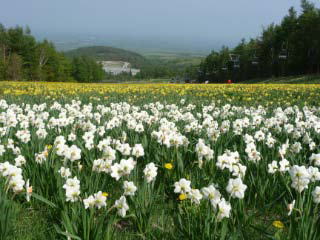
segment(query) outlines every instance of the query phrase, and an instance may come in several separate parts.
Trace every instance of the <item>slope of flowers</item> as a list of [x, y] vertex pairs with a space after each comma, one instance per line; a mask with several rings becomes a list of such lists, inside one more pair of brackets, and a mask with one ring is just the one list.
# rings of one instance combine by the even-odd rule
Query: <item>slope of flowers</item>
[[0, 82], [0, 94], [6, 96], [43, 96], [60, 99], [72, 96], [87, 95], [88, 97], [101, 96], [108, 98], [112, 97], [118, 99], [123, 97], [129, 101], [136, 99], [153, 98], [165, 100], [178, 96], [191, 96], [195, 98], [213, 98], [234, 104], [239, 102], [251, 104], [259, 102], [263, 102], [268, 105], [277, 104], [309, 104], [318, 105], [320, 98], [320, 84], [278, 84], [256, 84], [252, 85], [246, 84], [238, 84], [234, 85], [230, 84], [193, 84], [189, 85], [185, 84], [86, 84], [72, 83], [24, 82]]
[[[47, 209], [49, 213], [48, 221], [54, 228], [52, 239], [226, 239], [319, 239], [320, 168], [320, 106], [312, 101], [319, 99], [318, 87], [311, 85], [300, 88], [293, 86], [280, 87], [276, 85], [269, 87], [236, 86], [164, 85], [149, 86], [141, 85], [126, 86], [91, 85], [85, 86], [69, 84], [69, 88], [42, 83], [20, 85], [10, 84], [13, 88], [2, 88], [5, 94], [0, 103], [0, 188], [9, 204], [19, 204], [26, 209]], [[238, 100], [235, 104], [227, 100], [229, 95]], [[62, 90], [70, 92], [59, 99]], [[288, 97], [292, 101], [281, 105]], [[299, 106], [293, 104], [298, 98]], [[82, 91], [76, 96], [72, 96], [78, 91]], [[30, 94], [40, 94], [31, 98]], [[274, 99], [274, 104], [267, 98]]]

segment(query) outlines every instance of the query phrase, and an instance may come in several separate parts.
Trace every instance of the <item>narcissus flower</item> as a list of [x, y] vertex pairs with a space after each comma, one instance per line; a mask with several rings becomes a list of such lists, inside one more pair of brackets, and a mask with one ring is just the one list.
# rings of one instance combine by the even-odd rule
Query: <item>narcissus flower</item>
[[317, 186], [312, 193], [314, 203], [319, 204], [320, 202], [320, 187], [318, 186]]
[[190, 199], [192, 203], [199, 204], [200, 204], [200, 200], [204, 197], [203, 196], [199, 190], [197, 189], [191, 189], [191, 191], [187, 194], [189, 195], [187, 195], [189, 199]]
[[239, 178], [235, 179], [229, 179], [229, 181], [228, 185], [226, 189], [228, 193], [230, 193], [232, 198], [237, 198], [242, 199], [244, 198], [244, 194], [247, 188], [247, 186], [241, 182], [243, 181]]
[[157, 175], [157, 169], [158, 169], [155, 165], [155, 164], [151, 162], [152, 163], [147, 164], [143, 172], [144, 172], [145, 179], [146, 179], [148, 183], [149, 183], [155, 179]]
[[174, 187], [175, 187], [174, 192], [177, 193], [187, 193], [191, 191], [191, 181], [189, 181], [184, 178], [183, 178], [178, 181], [180, 182], [175, 182]]
[[95, 198], [94, 203], [95, 207], [97, 207], [99, 209], [106, 206], [106, 193], [102, 193], [100, 190], [99, 192], [94, 194], [94, 200]]
[[133, 182], [125, 181], [124, 180], [123, 188], [125, 192], [124, 191], [124, 195], [130, 196], [134, 196], [135, 192], [136, 192], [137, 188], [134, 184]]
[[288, 216], [290, 216], [293, 210], [295, 204], [295, 200], [293, 200], [293, 202], [287, 205], [289, 206], [287, 206], [289, 213], [288, 211]]
[[217, 205], [220, 201], [221, 197], [221, 193], [216, 189], [214, 185], [210, 185], [210, 186], [202, 188], [202, 192], [205, 199], [209, 199], [213, 207], [216, 208]]
[[95, 203], [95, 199], [91, 194], [89, 197], [83, 200], [83, 202], [86, 210], [88, 208], [93, 208]]
[[68, 178], [63, 186], [63, 187], [66, 191], [66, 201], [75, 202], [79, 200], [80, 190], [80, 181], [76, 178], [78, 177], [73, 177], [75, 178]]
[[30, 187], [29, 180], [30, 179], [28, 179], [25, 186], [26, 190], [26, 199], [29, 203], [30, 199], [31, 196], [33, 191], [33, 187], [31, 185]]
[[220, 202], [218, 204], [218, 212], [217, 217], [218, 221], [220, 221], [224, 218], [228, 218], [230, 217], [231, 207], [230, 203], [228, 202], [223, 198], [222, 198]]
[[116, 200], [116, 201], [114, 206], [118, 209], [118, 213], [121, 217], [125, 217], [126, 215], [126, 213], [129, 209], [129, 207], [126, 200], [125, 196], [121, 196], [119, 200]]
[[85, 209], [90, 208], [91, 208], [95, 207], [99, 209], [106, 206], [106, 199], [108, 195], [106, 192], [102, 192], [100, 191], [96, 193], [93, 196], [91, 195], [87, 198], [83, 200], [83, 201], [85, 208]]

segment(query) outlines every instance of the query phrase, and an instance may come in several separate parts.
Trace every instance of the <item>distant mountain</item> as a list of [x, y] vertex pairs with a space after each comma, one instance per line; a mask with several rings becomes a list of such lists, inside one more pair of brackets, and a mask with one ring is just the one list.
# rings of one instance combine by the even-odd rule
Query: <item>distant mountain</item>
[[67, 57], [71, 57], [88, 56], [93, 58], [97, 60], [98, 61], [125, 61], [131, 63], [132, 66], [140, 68], [140, 67], [145, 65], [149, 63], [148, 62], [143, 56], [139, 54], [134, 52], [112, 47], [104, 46], [92, 46], [88, 47], [83, 47], [68, 51], [64, 52]]

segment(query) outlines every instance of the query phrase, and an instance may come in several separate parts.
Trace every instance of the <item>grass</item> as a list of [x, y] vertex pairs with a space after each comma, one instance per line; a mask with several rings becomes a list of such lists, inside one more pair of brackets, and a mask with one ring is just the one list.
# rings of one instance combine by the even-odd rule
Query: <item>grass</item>
[[47, 217], [48, 214], [45, 208], [36, 210], [31, 208], [21, 208], [19, 212], [18, 216], [16, 220], [16, 224], [12, 238], [15, 240], [33, 240], [37, 239], [41, 240], [50, 239], [56, 239], [56, 234], [52, 224], [49, 223]]

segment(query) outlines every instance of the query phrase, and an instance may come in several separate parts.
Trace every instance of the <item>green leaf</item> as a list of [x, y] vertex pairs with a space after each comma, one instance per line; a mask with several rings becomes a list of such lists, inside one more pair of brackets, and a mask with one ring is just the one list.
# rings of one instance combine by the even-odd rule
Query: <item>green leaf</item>
[[70, 237], [71, 239], [82, 240], [81, 238], [72, 234], [65, 232], [64, 232], [56, 225], [54, 225], [55, 228], [57, 232], [58, 233], [67, 237]]
[[228, 225], [227, 227], [228, 222], [227, 221], [223, 221], [223, 223], [221, 233], [221, 238], [219, 239], [224, 240], [226, 237], [227, 232], [228, 228]]
[[32, 193], [32, 197], [33, 197], [38, 200], [44, 203], [53, 208], [57, 208], [57, 206], [52, 202], [39, 195], [35, 193]]

